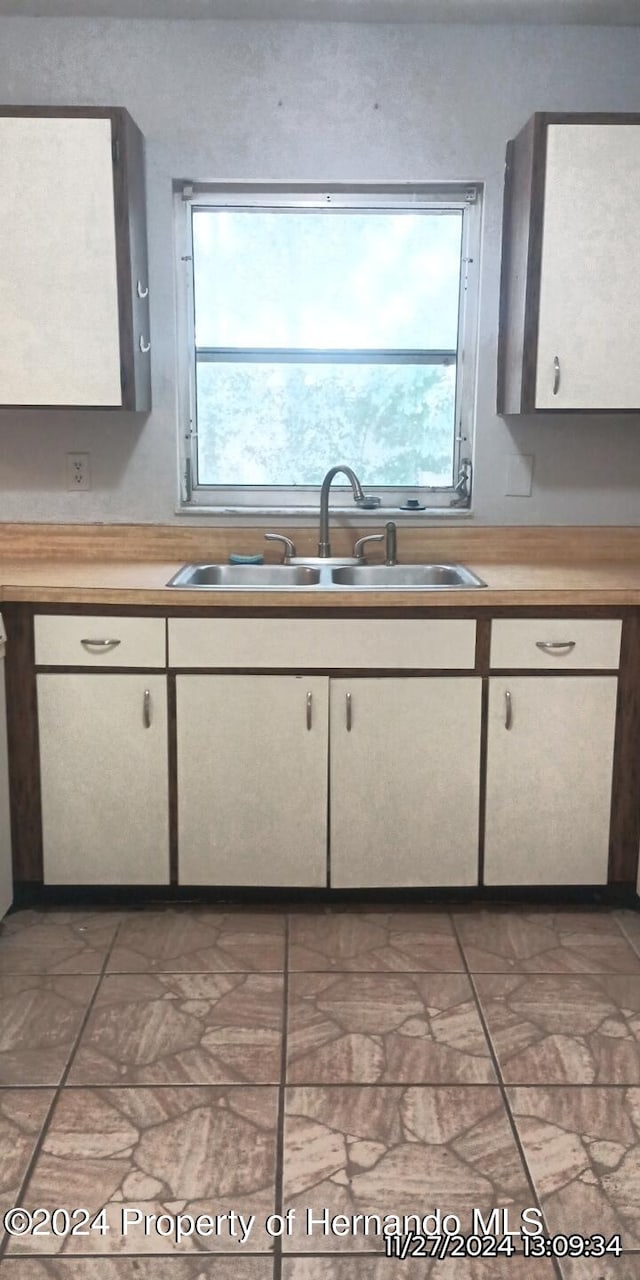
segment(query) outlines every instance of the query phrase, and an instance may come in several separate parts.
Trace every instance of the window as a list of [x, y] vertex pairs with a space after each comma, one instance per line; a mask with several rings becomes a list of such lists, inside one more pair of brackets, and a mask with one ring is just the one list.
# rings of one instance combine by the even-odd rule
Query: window
[[330, 466], [345, 462], [356, 472], [367, 492], [378, 494], [385, 509], [411, 501], [425, 507], [469, 505], [475, 366], [475, 304], [479, 234], [479, 200], [476, 188], [454, 189], [295, 191], [185, 189], [177, 195], [183, 225], [180, 280], [183, 293], [185, 367], [181, 413], [183, 503], [210, 507], [300, 509], [317, 505], [319, 485]]

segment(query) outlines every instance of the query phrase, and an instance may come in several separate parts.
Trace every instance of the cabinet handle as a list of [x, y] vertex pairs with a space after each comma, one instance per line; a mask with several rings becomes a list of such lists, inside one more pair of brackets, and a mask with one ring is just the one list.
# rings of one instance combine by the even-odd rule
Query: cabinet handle
[[352, 697], [351, 693], [346, 693], [346, 728], [347, 732], [351, 732], [352, 726]]
[[143, 335], [141, 333], [139, 340], [139, 346], [140, 350], [143, 354], [147, 354], [151, 350], [151, 345], [150, 341], [146, 343]]
[[511, 730], [513, 722], [512, 696], [510, 691], [505, 691], [505, 717], [504, 726], [507, 731]]
[[140, 299], [144, 299], [148, 297], [149, 291], [148, 285], [144, 288], [140, 280], [137, 280], [137, 295]]
[[312, 726], [312, 692], [308, 691], [306, 697], [306, 726], [307, 730], [311, 730]]
[[149, 689], [145, 689], [143, 697], [143, 724], [146, 729], [150, 728], [151, 724], [151, 697]]
[[575, 648], [576, 642], [571, 641], [561, 642], [546, 642], [538, 641], [535, 646], [544, 652], [560, 656], [564, 656], [568, 654]]
[[553, 383], [553, 395], [557, 395], [560, 387], [560, 381], [561, 375], [560, 362], [557, 354], [554, 358], [553, 367], [554, 372]]
[[83, 638], [80, 642], [83, 647], [88, 650], [95, 649], [106, 652], [120, 645], [120, 639], [96, 638]]

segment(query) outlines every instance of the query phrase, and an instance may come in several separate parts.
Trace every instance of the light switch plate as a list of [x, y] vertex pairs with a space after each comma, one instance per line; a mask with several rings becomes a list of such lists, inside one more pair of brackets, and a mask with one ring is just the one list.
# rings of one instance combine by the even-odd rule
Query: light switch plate
[[531, 495], [534, 455], [510, 454], [507, 459], [505, 492], [505, 496], [520, 496], [527, 497]]

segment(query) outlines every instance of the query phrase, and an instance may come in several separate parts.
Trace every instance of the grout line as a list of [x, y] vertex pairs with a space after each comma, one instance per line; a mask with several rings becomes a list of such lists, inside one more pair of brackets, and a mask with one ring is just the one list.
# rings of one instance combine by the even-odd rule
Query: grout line
[[[289, 940], [289, 917], [285, 914], [284, 963], [283, 977], [280, 1076], [278, 1091], [278, 1108], [276, 1138], [275, 1203], [275, 1212], [281, 1214], [283, 1209], [284, 1183], [284, 1138], [287, 1062], [288, 1032]], [[274, 1259], [273, 1280], [281, 1280], [283, 1263], [282, 1237], [275, 1237], [273, 1255]]]
[[614, 915], [616, 923], [624, 939], [632, 949], [636, 955], [640, 956], [640, 949], [629, 933], [625, 929], [623, 921], [616, 915]]
[[[52, 1118], [63, 1088], [66, 1083], [73, 1060], [81, 1038], [83, 1034], [116, 939], [122, 922], [117, 922], [111, 942], [105, 952], [102, 967], [98, 975], [67, 975], [71, 976], [95, 976], [96, 980], [93, 992], [68, 1056], [66, 1064], [57, 1086], [54, 1086], [54, 1093], [40, 1133], [23, 1176], [16, 1199], [16, 1206], [22, 1206], [24, 1196], [50, 1127]], [[11, 1237], [5, 1231], [0, 1242], [0, 1259], [4, 1259]]]
[[[499, 1062], [476, 988], [473, 975], [469, 969], [463, 946], [456, 927], [455, 917], [451, 915], [455, 935], [460, 947], [468, 978], [476, 1005], [478, 1016], [485, 1036], [496, 1075], [497, 1085], [500, 1091], [507, 1120], [531, 1190], [535, 1206], [540, 1210], [547, 1235], [551, 1234], [546, 1224], [546, 1217], [543, 1211], [516, 1124], [509, 1101]], [[562, 1280], [562, 1274], [558, 1259], [552, 1260], [556, 1277]]]
[[[453, 969], [373, 969], [315, 968], [290, 970], [291, 976], [309, 974], [340, 977], [365, 976], [378, 979], [383, 978], [457, 976], [468, 976], [482, 978], [486, 976], [513, 977], [519, 978], [550, 977], [560, 979], [591, 978], [596, 979], [635, 978], [640, 979], [640, 968], [620, 970], [603, 969], [593, 970], [558, 970], [546, 969], [528, 970], [512, 968], [472, 970], [465, 963], [464, 967]], [[0, 978], [49, 978], [94, 977], [100, 981], [104, 978], [194, 976], [281, 976], [285, 969], [237, 968], [233, 969], [172, 969], [104, 970], [89, 972], [68, 972], [60, 973], [49, 970], [19, 971], [0, 970]], [[637, 956], [640, 960], [640, 943]]]

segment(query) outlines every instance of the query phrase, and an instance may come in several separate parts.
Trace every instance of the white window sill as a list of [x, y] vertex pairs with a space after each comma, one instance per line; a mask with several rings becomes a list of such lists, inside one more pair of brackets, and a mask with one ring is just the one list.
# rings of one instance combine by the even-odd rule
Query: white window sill
[[[238, 507], [223, 505], [208, 506], [192, 504], [178, 506], [174, 511], [177, 516], [200, 517], [229, 520], [248, 520], [252, 523], [279, 521], [294, 521], [298, 524], [317, 525], [319, 518], [319, 507], [254, 507], [248, 506]], [[428, 507], [423, 510], [407, 511], [394, 507], [378, 507], [374, 509], [347, 508], [331, 506], [329, 510], [330, 521], [348, 527], [394, 519], [399, 523], [420, 524], [427, 520], [468, 519], [473, 517], [473, 510], [467, 507]]]

